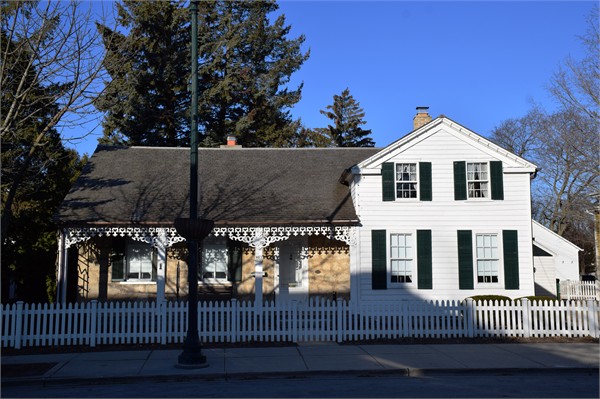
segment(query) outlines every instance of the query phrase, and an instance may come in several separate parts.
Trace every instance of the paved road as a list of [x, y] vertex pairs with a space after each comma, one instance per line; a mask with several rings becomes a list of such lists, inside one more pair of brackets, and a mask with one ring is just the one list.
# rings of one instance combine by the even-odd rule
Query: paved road
[[335, 375], [288, 378], [194, 380], [153, 382], [149, 380], [137, 380], [131, 383], [111, 384], [107, 382], [100, 384], [51, 384], [44, 386], [40, 384], [7, 386], [2, 388], [1, 398], [55, 397], [108, 398], [113, 397], [150, 398], [165, 397], [184, 398], [189, 397], [240, 398], [321, 397], [325, 398], [342, 397], [350, 398], [363, 397], [448, 398], [468, 398], [472, 397], [503, 398], [599, 398], [598, 373], [583, 370], [553, 371], [536, 371], [528, 371], [524, 374], [512, 372], [450, 373], [428, 374], [421, 377], [413, 377], [390, 375]]

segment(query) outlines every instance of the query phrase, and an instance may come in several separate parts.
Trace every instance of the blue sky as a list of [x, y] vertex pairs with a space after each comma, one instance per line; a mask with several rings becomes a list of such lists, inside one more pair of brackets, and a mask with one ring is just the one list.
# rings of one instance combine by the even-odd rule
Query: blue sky
[[[281, 12], [292, 27], [290, 36], [294, 38], [303, 33], [306, 37], [304, 50], [310, 49], [311, 56], [292, 77], [291, 84], [304, 83], [301, 101], [291, 110], [294, 118], [301, 118], [306, 127], [325, 127], [329, 121], [318, 112], [333, 102], [333, 96], [348, 87], [365, 112], [366, 129], [372, 129], [372, 136], [378, 147], [385, 146], [412, 130], [412, 120], [417, 106], [429, 106], [432, 117], [443, 114], [485, 137], [504, 120], [522, 116], [531, 108], [532, 100], [550, 111], [556, 106], [546, 90], [551, 77], [566, 56], [580, 58], [584, 52], [578, 37], [586, 32], [586, 19], [596, 2], [590, 1], [519, 1], [437, 1], [320, 1], [284, 0], [279, 2]], [[80, 153], [92, 153], [102, 132], [99, 127], [83, 141], [75, 146]]]

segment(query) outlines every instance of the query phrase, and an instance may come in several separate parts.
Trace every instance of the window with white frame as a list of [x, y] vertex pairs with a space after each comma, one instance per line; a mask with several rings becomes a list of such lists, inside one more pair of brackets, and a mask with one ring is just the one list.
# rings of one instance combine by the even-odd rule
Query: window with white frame
[[227, 239], [224, 237], [208, 237], [203, 241], [202, 262], [202, 268], [200, 278], [203, 280], [211, 280], [215, 279], [226, 280], [228, 277], [228, 255]]
[[111, 280], [116, 281], [145, 282], [156, 281], [156, 257], [155, 249], [149, 244], [125, 238], [119, 237], [113, 240], [113, 247], [110, 256]]
[[153, 280], [153, 258], [152, 260], [153, 250], [149, 244], [139, 243], [130, 243], [127, 247], [127, 280], [145, 280], [149, 281]]
[[413, 280], [413, 245], [412, 234], [403, 233], [401, 234], [390, 234], [390, 256], [391, 278], [391, 283], [411, 283]]
[[478, 283], [498, 283], [499, 269], [499, 263], [498, 234], [476, 234], [476, 248], [477, 270], [477, 279]]
[[396, 188], [397, 198], [417, 198], [417, 163], [397, 163], [396, 166]]
[[479, 162], [475, 163], [467, 163], [467, 173], [468, 195], [469, 198], [488, 198], [488, 186], [489, 182], [488, 163], [486, 162]]

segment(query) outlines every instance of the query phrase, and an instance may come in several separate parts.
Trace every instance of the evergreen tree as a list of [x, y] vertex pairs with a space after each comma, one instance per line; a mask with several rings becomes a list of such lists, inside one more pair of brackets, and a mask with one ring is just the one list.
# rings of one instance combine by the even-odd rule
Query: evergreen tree
[[[199, 12], [199, 121], [201, 146], [214, 146], [224, 143], [226, 135], [235, 134], [239, 143], [248, 146], [288, 146], [296, 128], [288, 109], [300, 99], [301, 85], [294, 91], [286, 87], [290, 77], [309, 56], [300, 52], [304, 37], [293, 40], [285, 39], [291, 28], [284, 25], [285, 20], [282, 15], [271, 24], [267, 14], [279, 9], [274, 1], [231, 2], [227, 1], [202, 1]], [[189, 60], [190, 49], [189, 12], [182, 1], [156, 2], [125, 1], [117, 5], [120, 22], [128, 31], [118, 32], [99, 26], [107, 43], [108, 59], [106, 66], [113, 79], [97, 102], [98, 108], [106, 113], [104, 142], [166, 146], [189, 145], [189, 116], [190, 94], [187, 89], [190, 77]]]
[[309, 54], [302, 54], [300, 48], [304, 40], [303, 35], [294, 40], [286, 40], [290, 27], [285, 25], [285, 16], [279, 16], [271, 26], [268, 15], [279, 8], [274, 1], [262, 1], [242, 2], [221, 1], [212, 3], [205, 9], [200, 26], [201, 48], [201, 86], [200, 107], [201, 121], [207, 141], [221, 143], [228, 134], [236, 135], [239, 143], [249, 147], [260, 146], [288, 146], [295, 132], [295, 126], [288, 109], [300, 100], [302, 84], [293, 91], [286, 87], [292, 73], [298, 70]]
[[96, 99], [96, 108], [107, 113], [103, 122], [104, 136], [100, 142], [133, 145], [166, 146], [189, 145], [189, 130], [188, 113], [190, 98], [187, 90], [189, 78], [189, 15], [182, 1], [162, 1], [144, 2], [127, 0], [116, 4], [119, 24], [124, 27], [126, 33], [115, 31], [104, 25], [98, 25], [107, 51], [105, 66], [112, 79], [106, 86], [105, 91]]
[[365, 130], [360, 127], [366, 123], [363, 119], [365, 114], [359, 103], [352, 96], [347, 88], [339, 95], [334, 95], [334, 101], [332, 105], [328, 105], [325, 110], [319, 111], [334, 123], [326, 128], [316, 128], [317, 137], [314, 141], [315, 146], [359, 147], [374, 147], [374, 142], [370, 136], [372, 130]]

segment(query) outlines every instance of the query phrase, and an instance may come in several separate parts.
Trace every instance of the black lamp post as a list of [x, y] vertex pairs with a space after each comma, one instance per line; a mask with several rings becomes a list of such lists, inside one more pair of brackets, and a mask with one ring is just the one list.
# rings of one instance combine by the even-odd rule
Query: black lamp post
[[214, 226], [214, 221], [206, 219], [198, 219], [198, 127], [197, 123], [198, 109], [198, 54], [197, 35], [198, 13], [198, 1], [191, 1], [190, 7], [192, 19], [191, 27], [192, 31], [191, 58], [192, 62], [191, 85], [192, 102], [191, 107], [190, 169], [190, 218], [179, 218], [175, 220], [175, 227], [178, 233], [185, 238], [188, 244], [188, 329], [182, 352], [179, 356], [177, 367], [186, 368], [199, 368], [208, 366], [206, 359], [202, 354], [198, 331], [198, 243], [210, 234]]

